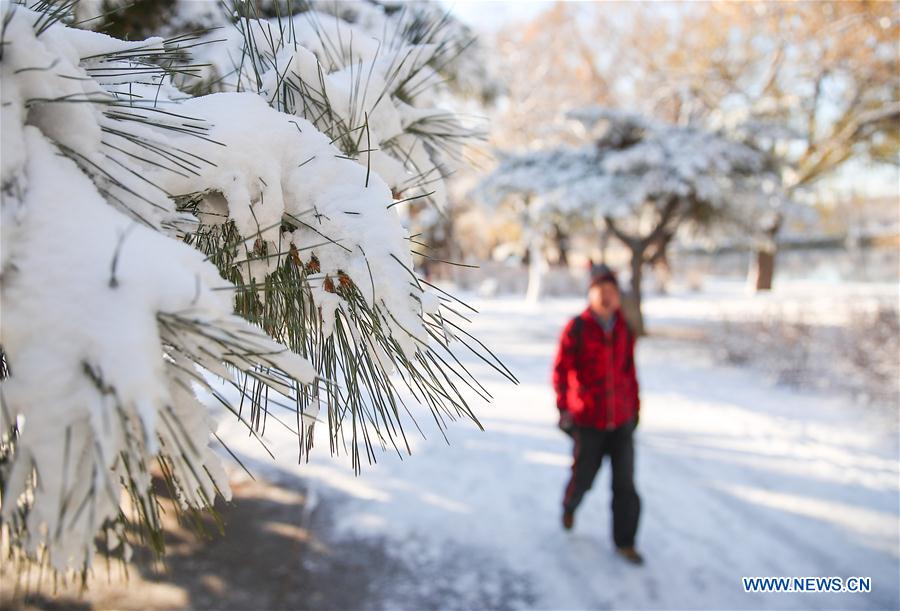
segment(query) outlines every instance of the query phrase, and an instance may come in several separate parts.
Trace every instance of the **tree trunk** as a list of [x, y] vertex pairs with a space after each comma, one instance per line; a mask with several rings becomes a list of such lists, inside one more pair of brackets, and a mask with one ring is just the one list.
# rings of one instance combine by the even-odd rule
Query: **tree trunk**
[[561, 228], [559, 224], [555, 223], [553, 225], [553, 241], [558, 253], [558, 257], [556, 263], [561, 266], [568, 266], [569, 240], [568, 234]]
[[[642, 284], [643, 266], [645, 262], [646, 243], [628, 236], [619, 230], [615, 229], [609, 232], [616, 237], [629, 249], [631, 277], [629, 284], [629, 291], [622, 294], [621, 308], [629, 327], [637, 338], [645, 335], [645, 329], [642, 311]], [[604, 232], [604, 251], [609, 233]]]
[[543, 286], [543, 278], [547, 265], [545, 250], [548, 234], [541, 222], [540, 213], [530, 196], [525, 199], [524, 219], [526, 226], [525, 234], [528, 246], [527, 254], [529, 274], [526, 295], [526, 301], [534, 303], [540, 300]]
[[777, 251], [777, 235], [782, 224], [783, 219], [779, 216], [770, 228], [766, 229], [766, 236], [769, 241], [768, 247], [756, 250], [756, 257], [751, 266], [750, 272], [752, 281], [756, 291], [767, 291], [772, 289], [775, 270], [775, 262]]
[[527, 291], [526, 292], [526, 300], [531, 303], [535, 303], [539, 301], [541, 296], [545, 263], [540, 242], [533, 239], [528, 251], [529, 259], [528, 271], [529, 270]]
[[643, 249], [637, 249], [633, 248], [631, 251], [631, 268], [630, 293], [623, 303], [623, 310], [634, 335], [641, 338], [645, 333], [645, 329], [642, 311], [642, 293], [641, 289], [642, 279], [642, 273], [644, 261], [644, 254]]
[[623, 311], [635, 335], [639, 337], [645, 335], [646, 330], [641, 308], [642, 302], [641, 284], [643, 267], [648, 248], [655, 244], [663, 249], [676, 231], [680, 220], [676, 214], [681, 202], [675, 198], [669, 198], [660, 213], [658, 222], [651, 232], [647, 236], [635, 235], [630, 235], [621, 229], [613, 218], [609, 216], [604, 217], [605, 224], [610, 233], [623, 243], [629, 250], [631, 254], [631, 278], [630, 285], [631, 293], [623, 301]]
[[756, 254], [755, 277], [755, 287], [756, 291], [766, 291], [772, 289], [773, 280], [775, 268], [775, 258], [776, 252], [774, 249], [770, 251], [766, 250], [759, 250]]

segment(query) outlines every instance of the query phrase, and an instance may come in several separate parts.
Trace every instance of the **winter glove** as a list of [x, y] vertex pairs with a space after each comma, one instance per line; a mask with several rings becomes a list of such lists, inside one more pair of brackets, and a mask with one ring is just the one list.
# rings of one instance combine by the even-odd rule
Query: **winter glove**
[[575, 428], [575, 425], [571, 415], [568, 411], [561, 410], [559, 414], [559, 420], [558, 427], [565, 433], [571, 437]]

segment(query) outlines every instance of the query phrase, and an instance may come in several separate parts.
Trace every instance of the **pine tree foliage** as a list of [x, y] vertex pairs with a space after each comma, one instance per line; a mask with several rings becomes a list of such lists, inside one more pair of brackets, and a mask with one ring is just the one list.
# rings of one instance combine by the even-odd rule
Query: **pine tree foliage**
[[[108, 545], [128, 546], [121, 535], [132, 522], [158, 550], [162, 544], [150, 473], [160, 472], [185, 511], [210, 508], [217, 493], [229, 498], [227, 478], [210, 445], [216, 434], [203, 397], [234, 412], [259, 439], [268, 420], [296, 434], [301, 458], [311, 447], [313, 425], [327, 424], [332, 451], [349, 450], [357, 467], [379, 447], [408, 451], [401, 423], [410, 398], [425, 405], [439, 424], [460, 416], [475, 418], [467, 403], [468, 389], [485, 398], [487, 393], [449, 347], [456, 340], [512, 380], [512, 375], [465, 329], [459, 303], [422, 280], [413, 269], [411, 243], [396, 209], [398, 191], [415, 198], [442, 180], [441, 159], [470, 134], [448, 113], [416, 106], [416, 89], [431, 87], [435, 73], [422, 58], [434, 54], [433, 41], [385, 43], [309, 11], [257, 20], [254, 5], [239, 4], [233, 33], [185, 32], [131, 43], [75, 27], [83, 11], [77, 1], [0, 4], [2, 23], [2, 330], [3, 378], [0, 411], [0, 476], [2, 529], [13, 550], [62, 570], [90, 567], [96, 533], [105, 533]], [[221, 58], [243, 57], [230, 71], [215, 72]]]
[[581, 146], [561, 146], [518, 154], [501, 154], [497, 167], [482, 182], [474, 193], [484, 202], [497, 206], [510, 197], [528, 197], [548, 215], [576, 218], [601, 224], [607, 218], [634, 225], [644, 216], [659, 217], [666, 208], [671, 208], [671, 226], [695, 226], [711, 236], [716, 230], [726, 234], [739, 226], [742, 232], [753, 225], [749, 220], [776, 213], [789, 204], [781, 188], [777, 167], [767, 153], [751, 145], [699, 127], [668, 125], [627, 112], [598, 107], [590, 107], [571, 111], [568, 116], [583, 126], [583, 133], [588, 143]]

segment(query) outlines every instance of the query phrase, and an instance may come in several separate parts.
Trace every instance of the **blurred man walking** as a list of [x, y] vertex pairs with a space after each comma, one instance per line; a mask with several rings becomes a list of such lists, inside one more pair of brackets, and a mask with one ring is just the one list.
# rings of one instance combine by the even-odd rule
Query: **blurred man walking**
[[592, 266], [587, 309], [568, 323], [563, 331], [554, 365], [553, 380], [560, 417], [560, 427], [572, 436], [574, 443], [574, 461], [570, 480], [565, 488], [562, 523], [566, 530], [573, 528], [575, 513], [585, 494], [591, 487], [604, 456], [609, 455], [612, 465], [612, 506], [613, 540], [621, 556], [632, 563], [640, 564], [644, 561], [634, 547], [640, 511], [640, 500], [634, 485], [634, 456], [633, 433], [637, 425], [640, 406], [634, 356], [635, 339], [627, 325], [620, 307], [620, 291], [615, 274], [605, 265]]

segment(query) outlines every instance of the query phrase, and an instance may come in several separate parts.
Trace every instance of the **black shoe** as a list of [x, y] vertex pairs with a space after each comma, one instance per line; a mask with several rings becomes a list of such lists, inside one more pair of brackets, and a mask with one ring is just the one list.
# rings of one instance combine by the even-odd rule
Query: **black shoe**
[[632, 546], [627, 547], [618, 547], [617, 551], [619, 555], [629, 562], [636, 565], [643, 565], [644, 560], [640, 553]]
[[564, 510], [562, 518], [562, 524], [564, 529], [568, 531], [572, 529], [574, 525], [574, 512], [572, 511]]

